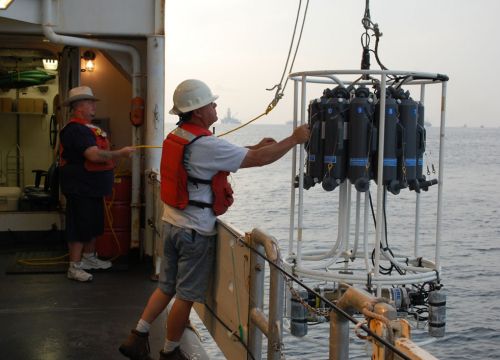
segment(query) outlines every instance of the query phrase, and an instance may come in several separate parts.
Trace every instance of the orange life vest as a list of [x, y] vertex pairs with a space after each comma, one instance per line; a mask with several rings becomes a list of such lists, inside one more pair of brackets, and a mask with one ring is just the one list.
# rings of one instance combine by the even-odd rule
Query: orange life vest
[[[212, 208], [216, 216], [220, 215], [226, 212], [233, 202], [233, 191], [227, 179], [229, 172], [224, 171], [220, 171], [213, 176], [211, 180], [189, 177], [184, 165], [184, 152], [186, 147], [198, 139], [203, 136], [211, 136], [212, 134], [209, 130], [193, 124], [186, 123], [181, 125], [172, 131], [163, 142], [160, 172], [161, 178], [161, 197], [163, 202], [178, 209], [185, 209], [188, 204], [203, 208], [208, 207]], [[187, 189], [188, 181], [197, 184], [205, 184], [210, 185], [213, 195], [213, 203], [210, 204], [189, 199], [189, 193]]]
[[[68, 124], [75, 123], [87, 126], [91, 130], [95, 137], [96, 141], [96, 145], [99, 149], [104, 150], [110, 150], [110, 144], [105, 131], [81, 118], [73, 117], [75, 118], [71, 118]], [[111, 170], [115, 168], [114, 164], [112, 160], [108, 160], [104, 162], [93, 162], [85, 158], [84, 166], [86, 170], [94, 172], [97, 171], [102, 171]], [[64, 166], [66, 164], [66, 160], [61, 156], [60, 162], [60, 166]], [[63, 148], [62, 143], [60, 146], [60, 154], [62, 155], [64, 149]]]

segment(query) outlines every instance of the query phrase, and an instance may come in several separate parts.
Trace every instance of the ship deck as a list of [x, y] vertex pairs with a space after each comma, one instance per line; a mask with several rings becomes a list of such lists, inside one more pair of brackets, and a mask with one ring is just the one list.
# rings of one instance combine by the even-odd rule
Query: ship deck
[[[129, 263], [125, 270], [100, 272], [95, 273], [93, 282], [83, 283], [68, 280], [65, 273], [6, 274], [6, 269], [12, 257], [19, 249], [0, 247], [0, 323], [2, 324], [0, 332], [0, 359], [65, 359], [126, 359], [118, 352], [118, 347], [135, 325], [150, 294], [157, 284], [149, 279], [150, 272], [147, 265], [139, 262]], [[165, 315], [163, 313], [152, 326], [150, 339], [151, 353], [155, 359], [163, 344]]]

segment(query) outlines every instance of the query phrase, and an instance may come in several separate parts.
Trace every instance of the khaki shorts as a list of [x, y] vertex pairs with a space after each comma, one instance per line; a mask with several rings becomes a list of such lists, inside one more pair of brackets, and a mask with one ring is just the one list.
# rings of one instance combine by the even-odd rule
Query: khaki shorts
[[205, 301], [206, 292], [209, 281], [209, 277], [213, 271], [215, 240], [216, 236], [206, 236], [198, 234], [194, 230], [181, 228], [165, 222], [163, 231], [164, 241], [164, 246], [158, 288], [167, 294], [172, 295], [184, 300], [202, 303]]

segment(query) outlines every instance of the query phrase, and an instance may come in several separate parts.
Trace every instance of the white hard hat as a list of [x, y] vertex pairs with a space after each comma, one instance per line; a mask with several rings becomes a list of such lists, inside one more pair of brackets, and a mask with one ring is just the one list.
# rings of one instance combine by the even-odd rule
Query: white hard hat
[[174, 115], [178, 115], [198, 109], [215, 101], [218, 97], [217, 95], [213, 95], [209, 87], [202, 81], [194, 79], [189, 79], [180, 83], [174, 91], [173, 99], [174, 105], [169, 113]]
[[63, 105], [68, 106], [73, 102], [81, 100], [89, 100], [100, 101], [94, 95], [92, 90], [90, 87], [86, 86], [80, 86], [78, 87], [73, 88], [69, 91], [68, 98], [64, 101]]

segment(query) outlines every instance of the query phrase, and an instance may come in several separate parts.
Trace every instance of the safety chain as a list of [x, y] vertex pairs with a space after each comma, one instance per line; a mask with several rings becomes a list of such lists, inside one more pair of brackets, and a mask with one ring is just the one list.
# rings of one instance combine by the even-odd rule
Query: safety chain
[[324, 318], [329, 319], [329, 315], [330, 311], [328, 309], [324, 308], [321, 309], [315, 308], [310, 305], [303, 299], [302, 298], [298, 292], [293, 286], [293, 282], [292, 280], [288, 278], [283, 276], [284, 279], [288, 287], [293, 298], [303, 306], [311, 313], [313, 313]]

